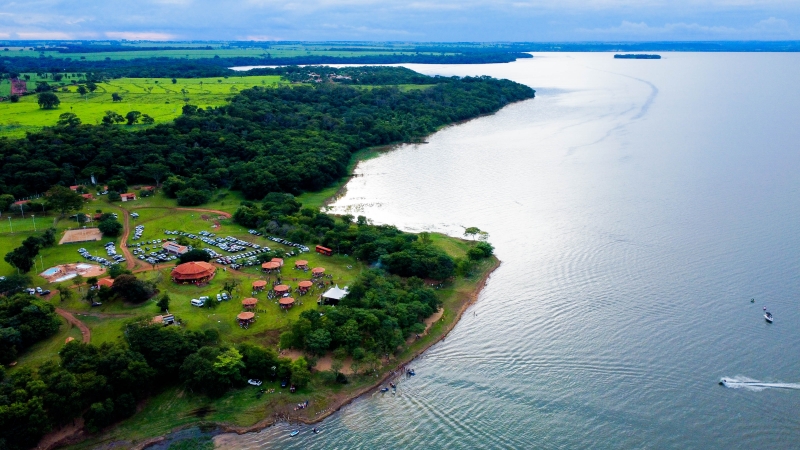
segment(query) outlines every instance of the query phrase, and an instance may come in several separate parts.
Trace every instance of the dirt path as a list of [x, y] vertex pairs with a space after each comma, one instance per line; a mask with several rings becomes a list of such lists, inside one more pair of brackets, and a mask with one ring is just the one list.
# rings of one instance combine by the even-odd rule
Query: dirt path
[[89, 328], [82, 322], [76, 318], [69, 312], [60, 308], [56, 307], [55, 310], [58, 314], [64, 318], [70, 323], [78, 327], [82, 333], [82, 337], [83, 343], [89, 343], [91, 338], [91, 332]]
[[126, 260], [126, 269], [131, 270], [137, 265], [137, 261], [127, 247], [127, 243], [130, 233], [130, 216], [129, 212], [125, 209], [120, 207], [119, 209], [121, 210], [124, 216], [124, 223], [123, 221], [124, 229], [120, 243], [120, 247]]

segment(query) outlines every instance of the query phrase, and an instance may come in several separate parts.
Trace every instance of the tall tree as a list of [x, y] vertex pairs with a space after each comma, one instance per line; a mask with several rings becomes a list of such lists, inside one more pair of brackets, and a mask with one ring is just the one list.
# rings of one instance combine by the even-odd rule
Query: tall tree
[[82, 196], [63, 186], [54, 186], [45, 193], [46, 198], [45, 202], [48, 207], [58, 211], [63, 218], [69, 212], [79, 209], [83, 204], [84, 200]]
[[40, 92], [38, 95], [38, 104], [40, 108], [45, 109], [54, 109], [60, 105], [60, 100], [57, 95], [51, 92]]

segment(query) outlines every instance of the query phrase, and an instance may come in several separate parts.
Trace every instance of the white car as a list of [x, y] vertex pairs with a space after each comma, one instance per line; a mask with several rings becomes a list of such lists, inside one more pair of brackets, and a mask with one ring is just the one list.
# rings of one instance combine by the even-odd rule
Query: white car
[[257, 379], [249, 379], [247, 383], [254, 386], [258, 386], [262, 385], [262, 381]]

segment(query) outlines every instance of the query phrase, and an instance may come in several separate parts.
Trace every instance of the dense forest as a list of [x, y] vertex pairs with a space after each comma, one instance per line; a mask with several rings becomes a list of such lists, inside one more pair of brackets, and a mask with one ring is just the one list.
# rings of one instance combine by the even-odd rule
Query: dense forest
[[485, 77], [461, 78], [425, 77], [402, 68], [380, 68], [374, 70], [375, 78], [388, 78], [393, 72], [398, 80], [428, 81], [432, 86], [423, 89], [403, 90], [391, 86], [363, 88], [327, 82], [308, 85], [247, 89], [232, 98], [231, 104], [206, 110], [189, 105], [183, 106], [183, 114], [171, 123], [131, 133], [122, 125], [84, 125], [74, 118], [60, 121], [60, 125], [30, 134], [24, 139], [0, 139], [0, 193], [20, 198], [44, 192], [53, 185], [72, 185], [87, 181], [93, 175], [100, 181], [119, 179], [129, 183], [167, 181], [164, 188], [172, 195], [186, 198], [184, 204], [201, 203], [205, 198], [193, 194], [224, 186], [240, 189], [248, 199], [260, 200], [267, 192], [280, 191], [292, 193], [321, 189], [343, 176], [352, 153], [362, 148], [415, 139], [428, 134], [444, 125], [493, 112], [512, 102], [534, 97], [534, 90], [517, 83]]
[[179, 77], [183, 78], [221, 76], [231, 76], [242, 74], [229, 68], [240, 66], [279, 65], [283, 66], [296, 65], [349, 64], [394, 64], [407, 63], [430, 64], [474, 64], [507, 63], [523, 58], [531, 58], [531, 54], [514, 52], [470, 52], [453, 54], [402, 54], [339, 56], [315, 55], [284, 57], [249, 57], [203, 58], [187, 60], [164, 57], [121, 59], [94, 61], [75, 59], [68, 57], [63, 58], [43, 57], [11, 57], [0, 54], [0, 73], [16, 73], [35, 72], [59, 73], [70, 72], [93, 73], [99, 76], [114, 78], [127, 77], [137, 78], [166, 77]]

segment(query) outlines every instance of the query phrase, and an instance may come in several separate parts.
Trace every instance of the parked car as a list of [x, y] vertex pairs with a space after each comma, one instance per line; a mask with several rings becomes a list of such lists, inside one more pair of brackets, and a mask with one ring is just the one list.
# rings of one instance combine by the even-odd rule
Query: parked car
[[258, 379], [249, 379], [248, 382], [248, 384], [255, 386], [260, 386], [262, 385], [262, 381]]

